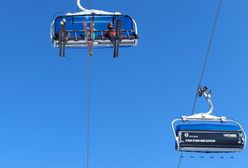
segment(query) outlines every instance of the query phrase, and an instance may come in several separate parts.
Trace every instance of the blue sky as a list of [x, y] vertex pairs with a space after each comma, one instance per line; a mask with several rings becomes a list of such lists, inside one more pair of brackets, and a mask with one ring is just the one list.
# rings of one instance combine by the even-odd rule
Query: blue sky
[[[94, 50], [94, 55], [91, 59], [91, 153], [90, 162], [91, 168], [135, 168], [139, 167], [150, 168], [176, 167], [180, 154], [174, 150], [174, 141], [170, 123], [175, 118], [191, 113], [192, 106], [201, 68], [212, 26], [217, 5], [217, 0], [180, 0], [157, 0], [149, 1], [127, 0], [123, 1], [106, 0], [98, 1], [92, 0], [84, 3], [86, 7], [90, 6], [96, 9], [102, 9], [108, 11], [118, 11], [133, 16], [139, 25], [139, 46], [121, 50], [119, 59], [112, 59], [112, 49], [100, 50]], [[87, 95], [87, 50], [68, 50], [66, 59], [59, 58], [57, 49], [52, 48], [49, 37], [49, 27], [54, 13], [59, 11], [66, 12], [77, 12], [75, 0], [52, 0], [34, 1], [29, 0], [21, 1], [14, 0], [1, 2], [1, 26], [0, 87], [1, 91], [0, 102], [0, 167], [7, 168], [80, 168], [85, 167], [85, 150]], [[215, 114], [229, 116], [238, 120], [248, 131], [247, 116], [247, 102], [248, 42], [248, 2], [244, 0], [235, 1], [229, 0], [224, 0], [203, 83], [207, 85], [212, 89], [215, 108]], [[237, 166], [246, 167], [248, 154], [246, 150], [241, 153], [235, 154], [233, 159], [211, 159], [209, 155], [205, 155], [206, 159], [200, 159], [198, 154], [195, 159], [190, 159], [191, 154], [186, 154], [181, 166], [193, 168], [222, 167], [229, 168]], [[195, 112], [200, 112], [208, 110], [205, 101], [199, 100]]]

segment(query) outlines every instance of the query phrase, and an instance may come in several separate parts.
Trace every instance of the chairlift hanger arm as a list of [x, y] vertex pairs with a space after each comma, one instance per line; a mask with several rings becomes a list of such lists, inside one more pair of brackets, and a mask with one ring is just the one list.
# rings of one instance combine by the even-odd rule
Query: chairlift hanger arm
[[201, 88], [198, 89], [198, 94], [197, 92], [198, 96], [202, 97], [201, 96], [203, 95], [207, 101], [210, 107], [209, 111], [205, 113], [211, 115], [213, 112], [214, 108], [213, 104], [211, 100], [211, 91], [208, 91], [208, 89], [205, 85], [205, 87]]
[[[76, 14], [81, 14], [79, 13], [83, 14], [81, 13], [88, 14], [86, 13], [91, 14], [93, 13], [98, 14], [110, 14], [117, 15], [121, 15], [121, 14], [120, 12], [116, 12], [114, 13], [100, 10], [90, 9], [84, 8], [81, 4], [81, 0], [77, 0], [77, 7], [82, 11], [75, 13], [74, 12], [74, 16]], [[68, 13], [68, 15], [73, 15], [72, 13]]]
[[84, 11], [88, 10], [81, 5], [81, 0], [77, 0], [77, 5], [80, 10]]
[[213, 104], [211, 100], [211, 96], [210, 93], [208, 93], [204, 92], [203, 94], [207, 101], [210, 107], [209, 111], [205, 113], [210, 114], [212, 114], [214, 109], [214, 108]]
[[218, 121], [225, 122], [226, 118], [227, 117], [220, 116], [222, 117], [214, 116], [212, 115], [214, 108], [213, 104], [211, 100], [211, 91], [208, 91], [208, 89], [205, 85], [205, 87], [199, 87], [197, 93], [197, 94], [199, 97], [204, 96], [208, 103], [210, 107], [209, 111], [208, 112], [200, 113], [195, 114], [190, 116], [182, 116], [182, 120], [185, 121], [200, 121], [198, 120], [202, 121], [204, 120], [205, 121]]

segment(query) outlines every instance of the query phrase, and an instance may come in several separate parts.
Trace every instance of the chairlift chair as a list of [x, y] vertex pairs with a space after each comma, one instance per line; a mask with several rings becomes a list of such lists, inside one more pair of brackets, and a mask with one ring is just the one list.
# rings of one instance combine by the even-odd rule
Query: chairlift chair
[[[117, 44], [119, 48], [120, 47], [127, 47], [136, 46], [138, 43], [138, 34], [137, 25], [134, 19], [127, 15], [123, 15], [118, 12], [113, 13], [99, 10], [89, 10], [82, 7], [79, 0], [77, 0], [77, 5], [82, 11], [75, 13], [67, 13], [63, 15], [57, 16], [52, 22], [51, 27], [51, 31], [50, 35], [53, 46], [57, 48], [88, 48], [89, 46], [88, 39], [86, 38], [87, 34], [85, 33], [84, 22], [89, 28], [93, 21], [94, 27], [91, 31], [92, 48], [114, 48]], [[106, 35], [108, 30], [108, 23], [112, 23], [117, 31], [121, 31], [115, 33], [118, 34], [118, 39], [114, 39], [114, 41]], [[64, 56], [64, 52], [60, 55]], [[122, 25], [119, 28], [118, 25]], [[121, 24], [116, 23], [121, 22]]]
[[215, 153], [222, 153], [237, 152], [241, 151], [245, 148], [246, 142], [246, 135], [244, 130], [242, 126], [238, 122], [223, 116], [217, 116], [211, 115], [213, 112], [213, 105], [210, 97], [210, 93], [208, 93], [206, 88], [200, 90], [199, 94], [204, 96], [208, 102], [210, 106], [210, 110], [205, 113], [200, 113], [189, 116], [182, 116], [181, 118], [173, 120], [171, 123], [175, 139], [176, 145], [176, 150], [182, 152], [192, 152]]

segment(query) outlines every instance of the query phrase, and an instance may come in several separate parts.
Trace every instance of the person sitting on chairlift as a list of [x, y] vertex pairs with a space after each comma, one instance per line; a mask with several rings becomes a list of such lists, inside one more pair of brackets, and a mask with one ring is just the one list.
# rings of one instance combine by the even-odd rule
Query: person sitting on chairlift
[[105, 37], [109, 38], [112, 42], [114, 38], [116, 34], [116, 33], [113, 23], [112, 22], [108, 24], [108, 29], [106, 33], [105, 31]]

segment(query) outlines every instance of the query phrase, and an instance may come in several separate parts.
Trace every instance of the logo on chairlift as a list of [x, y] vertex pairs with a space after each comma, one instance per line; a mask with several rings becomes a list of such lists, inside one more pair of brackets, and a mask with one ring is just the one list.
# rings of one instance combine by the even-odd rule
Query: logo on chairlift
[[235, 134], [223, 134], [224, 137], [229, 138], [237, 138], [237, 135]]
[[200, 138], [196, 135], [192, 135], [192, 133], [190, 136], [190, 133], [186, 132], [183, 134], [185, 138]]
[[186, 138], [189, 137], [189, 133], [185, 133], [184, 135]]

